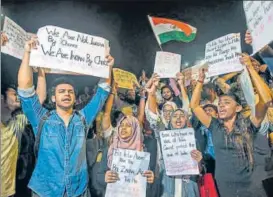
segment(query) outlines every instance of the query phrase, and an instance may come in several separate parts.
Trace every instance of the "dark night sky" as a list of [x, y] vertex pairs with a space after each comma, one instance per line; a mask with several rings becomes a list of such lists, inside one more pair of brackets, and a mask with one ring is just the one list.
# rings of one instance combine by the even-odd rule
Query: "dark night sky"
[[[188, 23], [198, 29], [196, 38], [192, 43], [172, 42], [168, 43], [162, 46], [163, 50], [171, 52], [182, 54], [182, 64], [188, 62], [192, 65], [195, 61], [204, 57], [205, 44], [211, 40], [229, 33], [235, 33], [240, 32], [243, 36], [246, 29], [245, 18], [243, 10], [242, 1], [179, 1], [166, 2], [160, 1], [148, 2], [144, 1], [138, 2], [127, 1], [119, 2], [101, 2], [99, 3], [84, 1], [18, 1], [2, 1], [2, 8], [3, 12], [27, 31], [33, 33], [37, 32], [38, 28], [47, 25], [54, 25], [73, 30], [103, 37], [110, 41], [111, 53], [115, 58], [116, 66], [132, 72], [136, 74], [140, 73], [141, 69], [145, 69], [149, 74], [153, 73], [154, 61], [156, 51], [160, 50], [147, 19], [147, 14], [154, 16], [160, 16], [180, 20]], [[2, 83], [16, 83], [18, 70], [20, 61], [12, 57], [2, 54], [1, 71]], [[94, 77], [77, 77], [73, 76], [73, 78], [80, 87], [89, 84], [94, 84], [98, 79]], [[249, 49], [242, 41], [242, 50], [249, 50]], [[57, 75], [50, 75], [46, 78], [50, 81]]]

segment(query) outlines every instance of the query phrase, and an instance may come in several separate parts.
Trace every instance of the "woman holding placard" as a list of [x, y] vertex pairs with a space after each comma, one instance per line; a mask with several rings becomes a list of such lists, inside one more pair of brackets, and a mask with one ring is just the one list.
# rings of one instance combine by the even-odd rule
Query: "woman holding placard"
[[[103, 151], [102, 161], [101, 166], [98, 172], [98, 182], [106, 187], [107, 183], [114, 183], [119, 180], [119, 174], [112, 169], [111, 168], [113, 157], [113, 153], [115, 149], [122, 149], [133, 150], [143, 152], [150, 152], [150, 157], [149, 170], [145, 171], [142, 175], [147, 178], [147, 182], [151, 185], [154, 181], [154, 174], [153, 170], [155, 170], [156, 156], [156, 144], [153, 148], [150, 144], [144, 145], [144, 139], [138, 119], [132, 116], [123, 116], [119, 121], [113, 131], [111, 136], [109, 140], [109, 147]], [[150, 191], [150, 187], [148, 184], [146, 192], [148, 197], [152, 196]], [[149, 151], [146, 147], [152, 147]]]
[[[190, 126], [188, 116], [186, 110], [188, 110], [187, 108], [183, 109], [178, 109], [169, 103], [165, 103], [170, 105], [169, 116], [164, 115], [164, 113], [158, 114], [158, 106], [156, 103], [156, 97], [155, 92], [159, 82], [158, 76], [155, 73], [152, 78], [152, 83], [150, 84], [149, 91], [148, 100], [145, 111], [147, 119], [155, 131], [158, 146], [157, 157], [157, 162], [159, 167], [160, 175], [159, 179], [160, 185], [160, 197], [199, 197], [199, 192], [197, 184], [197, 177], [193, 176], [175, 177], [177, 176], [169, 176], [166, 174], [165, 165], [163, 161], [162, 148], [159, 137], [160, 131], [180, 129], [187, 128]], [[191, 157], [199, 163], [202, 158], [202, 154], [197, 149], [191, 152]], [[183, 76], [179, 73], [177, 76], [177, 80], [180, 87], [182, 94], [186, 92], [183, 89]], [[186, 98], [186, 95], [183, 96]]]
[[272, 100], [270, 94], [270, 90], [258, 74], [253, 67], [249, 57], [243, 54], [242, 61], [247, 67], [249, 74], [259, 96], [259, 102], [256, 106], [255, 111], [255, 115], [251, 115], [247, 118], [243, 117], [242, 110], [241, 100], [237, 95], [232, 92], [229, 92], [220, 96], [218, 107], [218, 119], [208, 116], [200, 105], [200, 100], [202, 88], [205, 77], [204, 71], [200, 71], [199, 79], [191, 100], [191, 107], [193, 111], [202, 124], [208, 128], [212, 133], [212, 137], [214, 146], [216, 166], [215, 177], [220, 195], [222, 197], [240, 196], [241, 197], [258, 197], [255, 187], [251, 186], [251, 177], [255, 168], [255, 164], [253, 154], [253, 141], [265, 116], [269, 104]]

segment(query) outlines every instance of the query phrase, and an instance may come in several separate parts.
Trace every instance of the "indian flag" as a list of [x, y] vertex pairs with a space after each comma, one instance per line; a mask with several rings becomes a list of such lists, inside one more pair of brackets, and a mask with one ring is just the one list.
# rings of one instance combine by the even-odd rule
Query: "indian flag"
[[159, 45], [163, 44], [167, 42], [175, 40], [175, 41], [190, 42], [195, 39], [197, 30], [195, 27], [193, 27], [188, 24], [178, 21], [170, 19], [158, 17], [154, 17], [148, 16], [150, 23]]

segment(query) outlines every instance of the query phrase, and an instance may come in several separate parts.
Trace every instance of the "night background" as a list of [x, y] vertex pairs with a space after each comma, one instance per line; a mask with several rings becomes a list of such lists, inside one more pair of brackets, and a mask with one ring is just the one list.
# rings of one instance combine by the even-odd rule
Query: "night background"
[[[206, 43], [221, 36], [231, 33], [241, 32], [242, 48], [243, 51], [251, 52], [251, 48], [244, 43], [244, 36], [246, 29], [246, 24], [242, 1], [178, 1], [155, 1], [151, 2], [145, 1], [136, 2], [130, 1], [111, 1], [107, 2], [77, 1], [30, 1], [17, 0], [13, 1], [2, 1], [2, 13], [10, 18], [28, 32], [36, 33], [39, 28], [46, 25], [53, 25], [85, 33], [102, 37], [110, 41], [111, 54], [115, 59], [115, 66], [129, 71], [139, 76], [143, 68], [150, 76], [153, 70], [156, 51], [160, 50], [148, 21], [147, 15], [163, 17], [183, 21], [197, 28], [197, 35], [194, 41], [190, 43], [176, 42], [172, 42], [162, 45], [164, 51], [177, 53], [182, 55], [182, 67], [187, 63], [193, 66], [195, 62], [204, 58], [204, 52]], [[2, 84], [17, 83], [17, 76], [20, 60], [1, 53], [1, 72]], [[81, 90], [86, 85], [94, 85], [99, 79], [91, 76], [71, 76]], [[47, 82], [51, 81], [58, 76], [51, 74], [47, 74]]]

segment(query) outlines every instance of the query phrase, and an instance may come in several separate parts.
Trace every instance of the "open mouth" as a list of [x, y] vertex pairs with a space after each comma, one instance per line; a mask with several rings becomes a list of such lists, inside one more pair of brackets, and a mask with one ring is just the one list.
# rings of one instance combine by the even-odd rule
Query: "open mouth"
[[65, 103], [70, 103], [71, 102], [71, 98], [66, 98], [61, 101]]
[[121, 135], [126, 135], [128, 133], [125, 131], [121, 131]]

